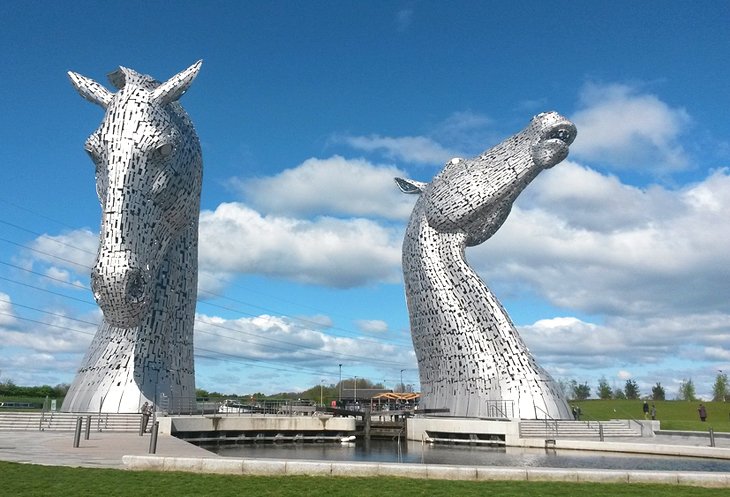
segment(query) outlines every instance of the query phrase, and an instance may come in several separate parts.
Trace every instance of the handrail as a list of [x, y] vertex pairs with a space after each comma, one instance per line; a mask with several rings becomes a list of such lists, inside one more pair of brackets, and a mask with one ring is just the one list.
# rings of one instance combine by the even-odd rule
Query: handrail
[[626, 416], [627, 423], [627, 427], [631, 430], [631, 423], [632, 421], [636, 423], [640, 427], [640, 431], [642, 438], [644, 435], [644, 424], [634, 418], [623, 410], [619, 409], [619, 413]]
[[539, 411], [544, 415], [545, 427], [545, 432], [547, 437], [549, 430], [549, 421], [552, 421], [554, 428], [554, 436], [557, 437], [559, 433], [559, 427], [558, 420], [554, 419], [549, 413], [538, 406], [533, 402], [533, 406], [535, 410], [535, 415], [537, 419], [538, 411]]

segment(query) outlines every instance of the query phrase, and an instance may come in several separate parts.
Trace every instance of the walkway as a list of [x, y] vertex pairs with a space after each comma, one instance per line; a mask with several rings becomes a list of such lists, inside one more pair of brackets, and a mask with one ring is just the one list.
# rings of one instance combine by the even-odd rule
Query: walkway
[[[136, 433], [92, 432], [88, 441], [82, 437], [78, 448], [73, 447], [73, 432], [0, 431], [0, 460], [35, 464], [145, 470], [184, 471], [235, 474], [291, 475], [392, 476], [423, 478], [486, 480], [577, 481], [645, 483], [658, 483], [730, 488], [730, 473], [607, 470], [458, 466], [417, 464], [340, 462], [328, 461], [262, 460], [224, 458], [171, 436], [159, 435], [156, 455], [149, 455], [150, 434], [141, 437]], [[697, 450], [708, 450], [730, 460], [730, 439], [716, 438], [717, 448], [707, 448], [709, 440], [695, 437], [682, 436], [672, 437], [663, 435], [653, 438], [634, 438], [618, 441], [605, 442], [578, 440], [558, 440], [558, 448], [564, 443], [591, 450], [609, 449], [616, 444], [635, 447], [646, 453], [652, 453], [652, 447], [671, 447], [677, 455], [688, 455]]]

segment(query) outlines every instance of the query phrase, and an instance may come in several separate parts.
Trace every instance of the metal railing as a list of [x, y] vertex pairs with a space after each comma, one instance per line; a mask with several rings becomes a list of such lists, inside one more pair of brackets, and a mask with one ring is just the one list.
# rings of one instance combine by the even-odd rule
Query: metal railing
[[508, 420], [515, 418], [514, 401], [508, 400], [486, 400], [486, 416], [484, 417], [490, 418]]
[[545, 428], [545, 432], [546, 438], [550, 438], [551, 430], [554, 438], [557, 438], [559, 434], [559, 427], [558, 420], [554, 419], [548, 412], [533, 403], [533, 405], [535, 412], [535, 416], [538, 420], [539, 418], [538, 414], [542, 414], [544, 418]]

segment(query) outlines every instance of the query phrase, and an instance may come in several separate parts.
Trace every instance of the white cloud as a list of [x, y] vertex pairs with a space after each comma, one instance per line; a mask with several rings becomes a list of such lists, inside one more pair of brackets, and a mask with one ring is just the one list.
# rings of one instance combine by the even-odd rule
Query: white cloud
[[241, 180], [234, 180], [234, 186], [244, 194], [248, 203], [263, 212], [299, 216], [324, 215], [349, 216], [374, 216], [393, 219], [407, 219], [412, 209], [415, 199], [400, 192], [392, 179], [406, 175], [403, 171], [392, 166], [375, 165], [363, 159], [346, 159], [340, 156], [334, 156], [327, 159], [310, 158], [295, 168], [285, 170], [274, 176]]
[[632, 373], [628, 371], [623, 370], [619, 370], [617, 374], [617, 377], [622, 380], [628, 380], [632, 378]]
[[524, 204], [520, 200], [502, 229], [487, 243], [466, 253], [472, 265], [484, 273], [488, 281], [514, 288], [526, 285], [557, 306], [589, 313], [626, 316], [677, 315], [712, 311], [725, 308], [730, 278], [730, 230], [725, 229], [730, 213], [730, 176], [726, 170], [717, 171], [700, 183], [675, 190], [653, 187], [644, 190], [619, 184], [616, 180], [573, 165], [545, 172], [546, 181], [536, 181]]
[[671, 107], [654, 95], [639, 92], [636, 88], [620, 84], [587, 84], [583, 90], [581, 97], [581, 108], [571, 116], [578, 129], [578, 136], [571, 148], [571, 154], [580, 159], [618, 168], [639, 167], [655, 171], [675, 171], [687, 167], [688, 161], [680, 137], [692, 121], [684, 109]]
[[232, 272], [256, 274], [286, 278], [300, 282], [345, 288], [385, 281], [397, 281], [400, 273], [401, 230], [384, 227], [375, 222], [364, 219], [343, 220], [323, 217], [313, 221], [273, 216], [264, 216], [242, 204], [223, 203], [214, 211], [201, 212], [199, 261], [202, 269], [209, 272]]
[[16, 321], [13, 310], [12, 301], [9, 295], [5, 293], [0, 292], [0, 326], [9, 326], [15, 323]]
[[411, 25], [413, 21], [413, 9], [407, 8], [399, 10], [396, 14], [396, 26], [398, 31], [401, 32], [406, 31]]
[[[37, 238], [31, 245], [34, 250], [26, 254], [36, 260], [56, 266], [55, 271], [69, 271], [75, 274], [88, 276], [89, 271], [95, 260], [98, 246], [98, 233], [94, 233], [87, 229], [79, 229], [58, 235], [52, 235], [44, 234]], [[68, 280], [72, 278], [69, 273]]]
[[205, 355], [217, 353], [244, 358], [248, 360], [264, 360], [268, 364], [305, 364], [310, 367], [331, 366], [334, 361], [346, 359], [350, 368], [359, 363], [369, 363], [374, 357], [387, 362], [399, 362], [410, 363], [414, 359], [411, 348], [365, 339], [335, 336], [309, 325], [309, 323], [278, 316], [265, 315], [236, 319], [226, 319], [198, 314], [196, 318], [196, 346]]
[[367, 136], [346, 136], [339, 138], [353, 148], [368, 152], [381, 152], [386, 157], [393, 160], [400, 160], [405, 162], [421, 164], [442, 164], [459, 154], [453, 150], [447, 149], [432, 139], [422, 136], [389, 137], [375, 134]]
[[388, 325], [386, 321], [380, 320], [357, 320], [355, 323], [359, 330], [367, 333], [376, 334], [380, 334], [384, 333], [388, 331]]

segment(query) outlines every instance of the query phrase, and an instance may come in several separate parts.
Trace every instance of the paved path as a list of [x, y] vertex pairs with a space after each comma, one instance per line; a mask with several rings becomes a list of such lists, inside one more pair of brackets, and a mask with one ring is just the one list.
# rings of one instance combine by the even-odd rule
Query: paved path
[[[234, 474], [285, 475], [397, 476], [401, 477], [482, 480], [579, 481], [672, 484], [730, 488], [730, 473], [611, 470], [461, 466], [414, 464], [316, 461], [258, 460], [225, 458], [168, 435], [159, 435], [156, 454], [149, 455], [150, 434], [140, 437], [137, 433], [119, 432], [91, 432], [89, 441], [81, 437], [79, 448], [73, 448], [74, 432], [0, 431], [0, 460], [34, 464], [164, 471], [185, 471]], [[705, 451], [730, 459], [730, 439], [716, 438], [717, 448], [709, 448], [709, 438], [685, 436], [661, 436], [653, 438], [632, 438], [619, 441], [603, 442], [572, 440], [563, 442], [577, 448], [612, 450], [622, 445], [638, 449], [644, 453], [652, 453], [652, 448], [672, 447], [675, 455], [691, 455], [698, 450]]]
[[[125, 468], [122, 459], [124, 455], [149, 455], [150, 436], [149, 432], [141, 437], [136, 433], [122, 432], [91, 432], [89, 440], [85, 440], [82, 432], [79, 448], [73, 448], [74, 432], [66, 431], [0, 431], [0, 460], [48, 465], [120, 468]], [[220, 457], [213, 453], [168, 435], [158, 435], [156, 455], [163, 456], [210, 458]]]

